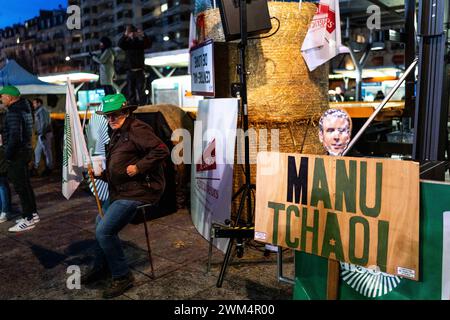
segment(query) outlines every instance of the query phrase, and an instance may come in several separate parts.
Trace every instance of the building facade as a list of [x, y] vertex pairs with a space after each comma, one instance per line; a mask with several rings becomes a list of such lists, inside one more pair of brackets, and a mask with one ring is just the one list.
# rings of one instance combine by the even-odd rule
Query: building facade
[[66, 23], [68, 15], [65, 8], [61, 7], [52, 11], [41, 10], [39, 16], [28, 20], [23, 24], [18, 24], [0, 30], [0, 67], [4, 65], [7, 59], [14, 59], [30, 72], [40, 75], [45, 75], [77, 70], [95, 72], [97, 67], [92, 61], [89, 52], [98, 53], [100, 38], [106, 36], [110, 38], [117, 50], [118, 74], [122, 73], [121, 64], [123, 60], [123, 53], [117, 48], [117, 44], [127, 25], [132, 24], [146, 33], [151, 38], [153, 45], [147, 52], [155, 52], [188, 48], [190, 14], [193, 9], [193, 0], [67, 0], [67, 6], [75, 5], [80, 8], [81, 20], [81, 29], [68, 30]]
[[68, 37], [69, 33], [66, 24], [66, 12], [65, 7], [53, 10], [41, 10], [39, 16], [28, 20], [23, 24], [18, 24], [4, 29], [0, 29], [0, 66], [3, 66], [7, 59], [14, 59], [23, 67], [32, 73], [42, 75], [56, 73], [60, 73], [75, 69], [81, 66], [74, 66], [67, 63], [66, 58], [70, 53], [71, 49]]

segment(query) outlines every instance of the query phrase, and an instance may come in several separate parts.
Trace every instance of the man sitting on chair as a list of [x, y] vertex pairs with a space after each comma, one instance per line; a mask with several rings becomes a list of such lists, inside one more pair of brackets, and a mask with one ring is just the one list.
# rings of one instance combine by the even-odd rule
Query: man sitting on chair
[[109, 185], [110, 204], [106, 209], [103, 218], [98, 216], [96, 222], [96, 246], [94, 266], [91, 270], [82, 276], [81, 282], [85, 284], [93, 282], [103, 277], [110, 271], [112, 275], [111, 285], [103, 293], [103, 298], [112, 298], [120, 295], [133, 286], [134, 280], [127, 263], [118, 234], [133, 218], [136, 213], [136, 208], [144, 204], [154, 204], [158, 202], [164, 190], [165, 184], [163, 162], [169, 155], [169, 151], [167, 147], [154, 133], [152, 128], [145, 123], [132, 117], [132, 111], [137, 107], [128, 105], [125, 97], [120, 93], [103, 97], [103, 110], [97, 113], [105, 116], [113, 132], [106, 153], [106, 169], [99, 178], [107, 181]]

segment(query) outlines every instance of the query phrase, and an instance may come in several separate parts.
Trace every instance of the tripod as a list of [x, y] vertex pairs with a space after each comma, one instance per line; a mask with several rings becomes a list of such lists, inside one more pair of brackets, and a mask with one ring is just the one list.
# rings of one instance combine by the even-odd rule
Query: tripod
[[[239, 91], [241, 114], [243, 118], [243, 129], [246, 134], [248, 131], [248, 116], [247, 93], [247, 78], [246, 63], [245, 59], [246, 55], [246, 50], [248, 42], [247, 31], [247, 0], [238, 0], [239, 4], [240, 27], [241, 39], [239, 46], [239, 65], [237, 65], [237, 71], [239, 75], [240, 81], [239, 85], [237, 89]], [[250, 161], [250, 154], [249, 137], [247, 133], [245, 136], [245, 165], [244, 169], [245, 175], [245, 182], [233, 197], [233, 201], [241, 195], [241, 197], [235, 225], [236, 227], [238, 225], [244, 208], [244, 204], [247, 203], [247, 223], [252, 223], [252, 209], [253, 205], [252, 200], [252, 190], [256, 189], [255, 185], [251, 184]], [[219, 276], [216, 286], [220, 288], [222, 285], [226, 270], [229, 263], [234, 242], [234, 238], [237, 238], [238, 255], [242, 257], [243, 251], [243, 237], [240, 232], [236, 237], [230, 236], [230, 240], [226, 252]]]

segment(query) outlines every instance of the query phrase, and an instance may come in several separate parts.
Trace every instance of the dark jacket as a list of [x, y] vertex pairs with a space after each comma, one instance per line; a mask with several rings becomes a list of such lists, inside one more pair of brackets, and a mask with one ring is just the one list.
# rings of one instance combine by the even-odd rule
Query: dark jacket
[[[142, 121], [132, 118], [127, 118], [121, 128], [113, 132], [106, 154], [106, 179], [109, 185], [110, 198], [111, 202], [120, 199], [141, 201], [145, 203], [157, 203], [159, 200], [165, 188], [165, 181], [163, 167], [163, 162], [169, 155], [169, 151], [167, 147], [154, 133], [152, 128]], [[126, 170], [129, 165], [136, 165], [140, 173], [133, 177], [129, 177]]]
[[151, 40], [145, 34], [143, 38], [134, 38], [132, 39], [128, 37], [124, 36], [120, 39], [118, 45], [121, 49], [125, 51], [126, 55], [126, 62], [128, 70], [135, 69], [144, 69], [145, 63], [145, 54], [144, 50], [151, 47]]
[[7, 108], [8, 109], [5, 120], [2, 137], [5, 150], [5, 156], [6, 160], [12, 161], [20, 151], [27, 151], [32, 149], [31, 138], [32, 140], [33, 123], [32, 108], [30, 102], [27, 100], [22, 98]]

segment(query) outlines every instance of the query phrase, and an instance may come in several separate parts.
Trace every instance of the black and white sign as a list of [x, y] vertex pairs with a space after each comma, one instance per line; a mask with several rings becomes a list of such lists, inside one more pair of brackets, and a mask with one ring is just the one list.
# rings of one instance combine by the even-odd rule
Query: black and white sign
[[214, 45], [212, 40], [209, 40], [197, 46], [191, 48], [190, 53], [191, 86], [192, 94], [213, 97], [215, 96], [214, 73]]

